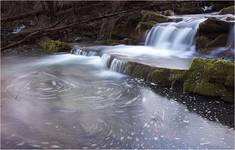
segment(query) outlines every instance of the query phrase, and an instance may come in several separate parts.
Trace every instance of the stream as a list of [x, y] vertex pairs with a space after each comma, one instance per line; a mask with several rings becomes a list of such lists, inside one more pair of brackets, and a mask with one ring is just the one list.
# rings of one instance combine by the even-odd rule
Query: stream
[[[183, 104], [167, 96], [167, 93], [163, 94], [156, 92], [147, 84], [142, 81], [106, 69], [105, 65], [100, 57], [96, 56], [83, 56], [68, 54], [59, 54], [40, 57], [7, 57], [2, 60], [2, 117], [2, 146], [5, 148], [129, 148], [224, 148], [232, 148], [234, 144], [234, 129], [224, 125], [217, 121], [211, 121], [191, 111]], [[232, 117], [233, 108], [219, 101], [213, 100], [206, 104], [208, 108], [205, 113], [210, 117], [215, 115], [213, 111], [219, 110], [218, 114], [228, 119]], [[192, 104], [192, 109], [197, 109], [196, 105]], [[198, 100], [195, 96], [190, 98], [194, 100]]]
[[[192, 58], [195, 52], [194, 37], [199, 23], [205, 20], [205, 16], [190, 15], [173, 18], [180, 21], [160, 24], [153, 27], [146, 36], [145, 45], [139, 46], [127, 46], [123, 45], [111, 46], [100, 46], [90, 47], [88, 51], [81, 50], [79, 46], [71, 51], [74, 54], [66, 53], [38, 56], [9, 56], [3, 57], [1, 66], [2, 70], [1, 111], [1, 140], [2, 148], [21, 149], [53, 148], [106, 149], [112, 148], [133, 149], [173, 149], [177, 148], [184, 149], [222, 149], [234, 147], [234, 105], [228, 104], [217, 98], [205, 97], [196, 95], [184, 94], [174, 89], [159, 87], [151, 83], [125, 75], [125, 62], [129, 60], [157, 67], [181, 69], [186, 69], [190, 67]], [[107, 64], [111, 56], [116, 56], [121, 59], [113, 59], [108, 70]]]

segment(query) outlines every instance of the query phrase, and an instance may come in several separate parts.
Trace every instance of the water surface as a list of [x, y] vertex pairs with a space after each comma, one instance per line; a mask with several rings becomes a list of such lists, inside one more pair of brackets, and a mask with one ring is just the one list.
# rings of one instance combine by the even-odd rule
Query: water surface
[[68, 54], [55, 55], [40, 57], [12, 57], [4, 58], [2, 62], [2, 98], [1, 102], [2, 118], [1, 128], [2, 144], [2, 148], [220, 148], [233, 148], [234, 144], [234, 129], [217, 122], [210, 121], [188, 110], [186, 106], [161, 94], [155, 93], [143, 82], [121, 74], [113, 72], [108, 70], [100, 57], [96, 56], [87, 57]]

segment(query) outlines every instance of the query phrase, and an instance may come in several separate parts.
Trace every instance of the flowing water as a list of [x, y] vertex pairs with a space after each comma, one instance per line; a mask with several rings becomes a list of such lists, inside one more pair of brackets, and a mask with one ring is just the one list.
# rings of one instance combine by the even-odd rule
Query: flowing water
[[[105, 62], [108, 57], [89, 56], [91, 57], [68, 54], [62, 54], [40, 57], [7, 57], [2, 60], [2, 91], [1, 108], [2, 122], [1, 126], [2, 148], [111, 148], [220, 148], [232, 148], [234, 144], [234, 129], [217, 122], [210, 121], [192, 112], [184, 105], [170, 98], [163, 94], [156, 93], [147, 85], [141, 81], [106, 69]], [[213, 116], [211, 111], [222, 110], [211, 104], [206, 104], [206, 107], [212, 106], [212, 110], [205, 112], [209, 117]], [[219, 102], [218, 106], [224, 105]], [[197, 108], [192, 105], [193, 109]], [[211, 102], [215, 102], [214, 98]], [[218, 115], [225, 113], [221, 112]]]
[[151, 83], [146, 83], [142, 81], [116, 72], [125, 73], [128, 61], [136, 62], [157, 67], [180, 69], [189, 69], [191, 62], [191, 58], [195, 52], [194, 37], [199, 23], [206, 19], [202, 14], [192, 16], [171, 17], [182, 21], [161, 24], [154, 27], [148, 32], [144, 46], [127, 46], [123, 45], [90, 47], [85, 49], [75, 48], [71, 52], [78, 55], [66, 54], [32, 57], [4, 57], [2, 62], [1, 121], [1, 138], [2, 148], [82, 148], [86, 149], [101, 148], [125, 148], [129, 149], [136, 148], [142, 149], [159, 148], [166, 148], [170, 149], [177, 148], [211, 148], [215, 149], [234, 148], [234, 106], [224, 103], [215, 98], [201, 97], [176, 93], [171, 89], [160, 88]]

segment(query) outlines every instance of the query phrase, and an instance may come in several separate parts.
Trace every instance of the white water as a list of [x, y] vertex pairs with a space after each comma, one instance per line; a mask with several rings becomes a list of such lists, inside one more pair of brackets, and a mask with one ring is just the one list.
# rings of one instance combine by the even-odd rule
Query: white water
[[[55, 148], [62, 149], [127, 149], [225, 149], [234, 148], [234, 129], [217, 122], [213, 122], [198, 115], [190, 110], [197, 110], [201, 114], [207, 114], [208, 118], [214, 118], [219, 121], [225, 119], [231, 119], [230, 115], [232, 108], [225, 107], [223, 103], [213, 99], [204, 101], [195, 97], [179, 95], [171, 95], [166, 89], [155, 93], [149, 86], [139, 80], [135, 79], [107, 70], [102, 63], [103, 60], [97, 56], [80, 56], [68, 54], [60, 54], [41, 57], [14, 57], [4, 58], [2, 66], [3, 71], [2, 78], [3, 83], [1, 109], [2, 114], [1, 133], [3, 148], [8, 149], [36, 149], [38, 148], [51, 149]], [[119, 59], [113, 59], [112, 66], [121, 69], [123, 68]], [[177, 102], [177, 99], [190, 100], [189, 107]], [[197, 104], [201, 101], [204, 103], [199, 110]], [[108, 58], [108, 54], [102, 58]]]
[[122, 73], [124, 73], [124, 70], [127, 63], [127, 61], [123, 60], [121, 60], [114, 58], [111, 63], [110, 68], [111, 70], [116, 71]]
[[[119, 45], [113, 46], [92, 47], [86, 50], [77, 49], [72, 53], [76, 54], [88, 56], [100, 55], [102, 59], [103, 64], [107, 67], [114, 71], [120, 72], [124, 73], [125, 69], [125, 65], [127, 61], [132, 61], [152, 66], [159, 67], [169, 68], [174, 69], [188, 69], [190, 66], [192, 57], [196, 54], [195, 47], [195, 37], [200, 23], [204, 21], [209, 17], [215, 17], [218, 19], [225, 21], [227, 17], [231, 17], [234, 15], [219, 15], [215, 13], [212, 14], [181, 15], [183, 16], [171, 16], [170, 18], [176, 21], [164, 23], [159, 23], [152, 27], [146, 35], [145, 43], [144, 46]], [[228, 39], [226, 47], [219, 48], [214, 50], [210, 55], [213, 57], [218, 53], [229, 50], [234, 51], [234, 27], [232, 27]], [[111, 56], [115, 56], [115, 58], [121, 58], [119, 59], [111, 59]]]
[[148, 33], [145, 42], [145, 46], [149, 46], [166, 51], [172, 55], [184, 55], [189, 56], [193, 53], [195, 48], [194, 43], [195, 34], [196, 34], [198, 27], [201, 22], [205, 20], [205, 18], [197, 17], [190, 18], [186, 17], [185, 18], [181, 18], [182, 20], [183, 21], [166, 23], [161, 23], [153, 27]]

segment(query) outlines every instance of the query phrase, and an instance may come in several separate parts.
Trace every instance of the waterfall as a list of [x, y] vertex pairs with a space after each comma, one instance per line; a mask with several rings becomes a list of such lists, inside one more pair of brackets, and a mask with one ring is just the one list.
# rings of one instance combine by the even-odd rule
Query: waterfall
[[145, 41], [145, 45], [153, 47], [157, 49], [171, 50], [171, 52], [175, 53], [188, 52], [194, 50], [194, 40], [198, 27], [201, 22], [205, 20], [205, 19], [200, 18], [194, 19], [196, 18], [185, 18], [178, 22], [160, 23], [153, 27], [151, 29], [148, 33]]
[[110, 66], [111, 56], [108, 54], [103, 54], [101, 57], [101, 59], [104, 65], [108, 68]]
[[125, 67], [127, 63], [127, 61], [114, 58], [111, 63], [110, 68], [110, 70], [117, 71], [115, 72], [125, 73]]

